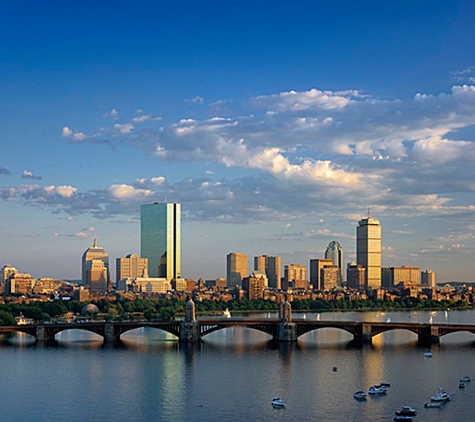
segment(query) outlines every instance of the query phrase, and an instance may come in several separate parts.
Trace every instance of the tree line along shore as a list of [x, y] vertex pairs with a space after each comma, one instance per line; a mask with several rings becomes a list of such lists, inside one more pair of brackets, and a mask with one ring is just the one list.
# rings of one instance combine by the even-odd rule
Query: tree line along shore
[[[90, 304], [96, 305], [99, 312], [90, 312], [81, 316], [92, 319], [99, 317], [106, 320], [126, 320], [145, 319], [150, 321], [165, 320], [173, 320], [184, 315], [185, 302], [176, 298], [157, 299], [143, 298], [131, 299], [118, 299], [114, 301], [103, 299], [92, 301], [61, 301], [8, 303], [0, 305], [0, 325], [16, 325], [15, 317], [22, 316], [39, 323], [71, 319], [80, 315], [85, 305]], [[470, 309], [474, 307], [465, 300], [452, 301], [448, 300], [437, 301], [415, 298], [401, 298], [390, 302], [381, 300], [355, 300], [351, 301], [339, 300], [295, 300], [291, 303], [293, 311], [298, 312], [364, 311], [443, 310], [461, 310]], [[279, 304], [273, 300], [257, 299], [250, 300], [244, 299], [227, 301], [206, 299], [195, 303], [197, 315], [221, 315], [226, 308], [231, 312], [247, 313], [254, 312], [277, 312]]]

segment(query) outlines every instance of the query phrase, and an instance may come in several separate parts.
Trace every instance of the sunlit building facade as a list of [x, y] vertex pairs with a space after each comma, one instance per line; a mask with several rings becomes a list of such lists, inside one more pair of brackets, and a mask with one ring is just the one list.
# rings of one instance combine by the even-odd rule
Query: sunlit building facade
[[382, 267], [381, 270], [382, 283], [382, 287], [387, 288], [391, 288], [397, 286], [400, 282], [404, 282], [414, 284], [420, 284], [421, 276], [421, 272], [419, 267], [405, 266], [400, 267]]
[[181, 205], [176, 203], [154, 203], [141, 206], [141, 258], [148, 258], [148, 273], [151, 278], [164, 278], [170, 281], [181, 277]]
[[426, 270], [421, 273], [421, 284], [427, 285], [431, 287], [436, 287], [436, 274], [434, 271], [430, 270]]
[[139, 277], [144, 278], [148, 278], [148, 258], [139, 258], [137, 254], [130, 254], [123, 258], [116, 258], [116, 282], [124, 278], [135, 278]]
[[281, 289], [281, 275], [282, 273], [281, 258], [277, 256], [262, 255], [260, 256], [254, 257], [254, 271], [265, 271], [268, 281], [268, 286], [277, 289]]
[[[83, 284], [87, 289], [96, 291], [106, 291], [110, 290], [109, 256], [103, 248], [98, 246], [97, 239], [94, 239], [93, 246], [87, 249], [82, 256], [82, 280]], [[103, 263], [102, 267], [98, 262], [93, 263], [92, 261], [99, 261]], [[90, 282], [93, 280], [94, 284], [93, 290]], [[99, 290], [99, 286], [101, 286]]]
[[293, 288], [298, 289], [306, 289], [308, 286], [308, 282], [306, 273], [307, 269], [306, 266], [298, 264], [292, 264], [288, 265], [285, 265], [284, 269], [283, 288], [285, 290]]
[[357, 289], [360, 291], [364, 291], [367, 290], [366, 280], [365, 273], [365, 268], [361, 265], [360, 265], [355, 262], [352, 262], [347, 264], [347, 287]]
[[320, 290], [324, 290], [325, 288], [321, 280], [321, 269], [327, 266], [333, 266], [333, 260], [325, 258], [325, 259], [322, 258], [318, 259], [310, 259], [310, 283], [313, 287], [313, 289]]
[[372, 218], [369, 216], [359, 221], [356, 232], [357, 236], [356, 248], [357, 250], [357, 264], [361, 265], [365, 268], [366, 286], [370, 289], [376, 289], [381, 288], [381, 226], [379, 220]]
[[228, 287], [242, 286], [242, 282], [243, 278], [248, 276], [248, 255], [234, 252], [227, 255], [227, 262], [226, 266], [227, 270], [227, 283]]

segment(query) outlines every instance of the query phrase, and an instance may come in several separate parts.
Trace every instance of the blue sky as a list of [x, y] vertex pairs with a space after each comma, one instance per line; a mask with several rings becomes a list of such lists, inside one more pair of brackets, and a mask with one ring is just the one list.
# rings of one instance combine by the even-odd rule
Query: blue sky
[[371, 206], [371, 215], [381, 221], [383, 229], [383, 265], [412, 265], [438, 272], [438, 281], [474, 280], [475, 220], [475, 56], [475, 3], [468, 1], [362, 1], [241, 1], [77, 1], [59, 2], [5, 1], [1, 3], [0, 130], [0, 200], [2, 261], [37, 277], [80, 278], [80, 256], [96, 236], [112, 259], [139, 252], [139, 204], [165, 200], [182, 203], [182, 276], [212, 278], [225, 275], [225, 255], [235, 250], [253, 256], [263, 254], [281, 255], [284, 263], [308, 264], [309, 259], [321, 257], [330, 240], [340, 241], [348, 262], [355, 258], [355, 226]]

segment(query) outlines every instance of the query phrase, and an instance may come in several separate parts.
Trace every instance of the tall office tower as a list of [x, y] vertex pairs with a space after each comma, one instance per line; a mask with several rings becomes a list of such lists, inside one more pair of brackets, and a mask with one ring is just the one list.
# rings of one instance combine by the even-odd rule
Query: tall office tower
[[310, 259], [310, 282], [314, 289], [320, 290], [324, 290], [324, 287], [321, 281], [320, 277], [321, 273], [321, 269], [327, 266], [333, 266], [333, 259]]
[[227, 283], [228, 287], [241, 286], [243, 278], [248, 276], [248, 257], [246, 254], [238, 253], [229, 253], [227, 256]]
[[2, 277], [0, 281], [4, 283], [7, 281], [9, 277], [15, 274], [18, 274], [18, 270], [14, 267], [10, 265], [5, 265], [2, 270], [1, 275]]
[[308, 282], [306, 274], [307, 267], [299, 264], [291, 264], [284, 267], [284, 282], [283, 289], [296, 288], [308, 288]]
[[334, 265], [335, 265], [339, 268], [339, 272], [338, 283], [341, 284], [344, 279], [344, 255], [343, 250], [340, 244], [336, 241], [329, 242], [329, 244], [325, 252], [325, 259], [331, 259]]
[[367, 290], [365, 272], [365, 268], [362, 267], [362, 265], [359, 265], [353, 262], [347, 264], [347, 287], [357, 289], [363, 291]]
[[263, 255], [261, 256], [254, 257], [254, 270], [259, 271], [266, 271], [267, 263], [266, 263], [268, 255]]
[[426, 270], [421, 273], [421, 284], [427, 285], [431, 287], [436, 287], [436, 273], [431, 270]]
[[109, 286], [108, 269], [105, 265], [103, 261], [99, 259], [93, 259], [86, 262], [85, 267], [85, 278], [86, 276], [85, 284], [91, 292], [105, 292], [109, 290]]
[[[105, 270], [106, 288], [102, 291], [108, 291], [110, 287], [109, 258], [107, 253], [102, 247], [98, 247], [97, 242], [97, 237], [94, 240], [93, 246], [87, 249], [84, 253], [82, 257], [82, 280], [83, 284], [86, 288], [91, 289], [90, 282], [91, 278], [90, 273], [88, 276], [87, 271], [92, 269], [92, 261], [95, 260], [102, 261], [104, 265]], [[99, 264], [97, 262], [94, 266], [95, 272], [96, 274]]]
[[177, 279], [181, 277], [181, 208], [180, 204], [174, 203], [154, 203], [141, 206], [141, 258], [148, 258], [148, 271], [150, 277], [161, 277], [167, 280]]
[[139, 258], [137, 254], [130, 254], [123, 258], [116, 258], [116, 281], [118, 282], [124, 278], [148, 278], [148, 258]]
[[259, 271], [265, 271], [268, 281], [269, 287], [276, 289], [281, 289], [281, 267], [281, 258], [277, 256], [261, 255], [263, 256], [254, 257], [254, 270]]
[[372, 218], [368, 214], [368, 217], [363, 219], [358, 222], [357, 231], [356, 230], [357, 238], [356, 246], [357, 252], [357, 263], [363, 266], [366, 271], [366, 282], [367, 288], [376, 289], [381, 288], [381, 226], [379, 220]]
[[320, 272], [320, 278], [323, 290], [331, 290], [339, 285], [340, 271], [337, 265], [329, 265], [323, 267]]

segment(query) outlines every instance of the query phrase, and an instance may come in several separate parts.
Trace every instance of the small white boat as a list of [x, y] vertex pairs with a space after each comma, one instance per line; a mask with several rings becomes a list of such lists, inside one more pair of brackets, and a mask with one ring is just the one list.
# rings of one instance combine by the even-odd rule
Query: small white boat
[[429, 403], [425, 403], [424, 406], [426, 408], [441, 408], [443, 404], [443, 402], [427, 402]]
[[471, 381], [470, 377], [466, 376], [464, 378], [463, 376], [460, 380], [461, 383], [471, 382]]
[[387, 393], [387, 388], [382, 386], [371, 386], [369, 389], [368, 394], [373, 395], [382, 395]]
[[358, 400], [366, 400], [367, 396], [367, 393], [363, 391], [358, 391], [354, 393], [353, 397]]
[[285, 402], [282, 398], [276, 397], [274, 397], [271, 402], [272, 406], [277, 407], [285, 407]]
[[449, 394], [446, 393], [442, 387], [440, 387], [438, 393], [430, 398], [432, 402], [445, 402], [450, 401], [451, 398]]
[[465, 387], [465, 383], [461, 382], [458, 384], [458, 388], [460, 389], [464, 389]]
[[409, 406], [403, 406], [401, 410], [395, 412], [396, 415], [399, 416], [416, 416], [417, 414], [417, 410]]
[[426, 357], [431, 358], [433, 356], [431, 352], [427, 351], [429, 352], [425, 352], [424, 355]]
[[231, 318], [231, 314], [228, 308], [226, 308], [224, 312], [223, 310], [223, 316], [226, 318]]

